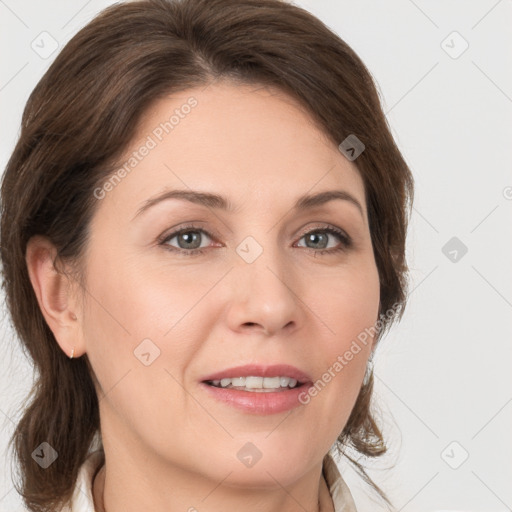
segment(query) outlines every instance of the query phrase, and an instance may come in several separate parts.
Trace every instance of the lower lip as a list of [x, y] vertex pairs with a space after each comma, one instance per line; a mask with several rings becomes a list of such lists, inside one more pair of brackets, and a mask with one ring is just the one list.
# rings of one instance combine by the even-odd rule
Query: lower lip
[[282, 391], [272, 392], [252, 392], [212, 386], [202, 382], [200, 383], [212, 397], [247, 413], [266, 415], [275, 414], [293, 409], [298, 406], [304, 405], [299, 400], [299, 396], [306, 393], [311, 384], [304, 384], [295, 388]]

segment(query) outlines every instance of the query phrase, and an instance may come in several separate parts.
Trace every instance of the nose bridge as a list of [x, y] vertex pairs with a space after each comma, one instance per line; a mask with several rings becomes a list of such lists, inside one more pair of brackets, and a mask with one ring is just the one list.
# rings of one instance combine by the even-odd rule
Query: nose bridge
[[262, 229], [256, 234], [248, 235], [236, 246], [235, 268], [233, 274], [234, 284], [233, 307], [234, 315], [232, 319], [239, 326], [245, 323], [259, 324], [269, 333], [283, 327], [292, 321], [297, 321], [297, 299], [293, 291], [293, 272], [286, 260], [286, 256], [283, 252], [284, 248], [278, 244], [275, 230]]

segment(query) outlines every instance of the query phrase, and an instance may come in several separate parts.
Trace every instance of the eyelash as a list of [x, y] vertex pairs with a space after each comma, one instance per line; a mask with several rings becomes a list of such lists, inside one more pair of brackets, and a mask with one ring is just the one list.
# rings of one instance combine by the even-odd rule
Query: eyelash
[[[166, 235], [157, 242], [166, 249], [171, 252], [189, 256], [197, 256], [203, 254], [207, 248], [195, 249], [183, 249], [174, 247], [167, 244], [168, 241], [181, 234], [191, 231], [200, 232], [205, 234], [211, 239], [215, 239], [208, 231], [193, 225], [187, 225], [178, 230]], [[324, 232], [337, 236], [340, 239], [341, 243], [339, 247], [328, 249], [321, 249], [317, 250], [311, 248], [305, 247], [306, 250], [311, 251], [316, 254], [332, 254], [352, 248], [352, 239], [341, 230], [332, 226], [315, 228], [302, 234], [299, 240], [308, 235], [313, 233]]]

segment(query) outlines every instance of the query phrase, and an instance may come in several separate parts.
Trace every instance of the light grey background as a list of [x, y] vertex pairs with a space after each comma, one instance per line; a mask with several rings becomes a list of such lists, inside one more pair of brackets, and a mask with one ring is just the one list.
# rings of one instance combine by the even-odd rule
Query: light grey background
[[[498, 512], [512, 509], [512, 389], [510, 376], [512, 288], [511, 284], [512, 136], [512, 1], [381, 0], [305, 1], [295, 2], [319, 17], [357, 52], [375, 77], [392, 132], [416, 179], [416, 199], [409, 232], [408, 249], [412, 291], [404, 319], [383, 341], [376, 358], [376, 394], [390, 447], [389, 457], [371, 464], [370, 474], [387, 491], [399, 511], [412, 512], [451, 510]], [[30, 46], [46, 30], [61, 46], [110, 1], [28, 1], [0, 0], [0, 31], [1, 57], [0, 100], [1, 104], [0, 163], [3, 170], [17, 138], [22, 111], [29, 94], [58, 52], [42, 59]], [[11, 484], [11, 464], [4, 451], [18, 414], [17, 409], [30, 389], [33, 375], [12, 334], [2, 307], [2, 357], [0, 361], [0, 512], [15, 512], [21, 504]], [[379, 509], [355, 473], [343, 463], [341, 467], [361, 511]], [[463, 257], [459, 249], [447, 257], [441, 249], [454, 236], [469, 249]], [[457, 466], [467, 453], [468, 458], [457, 470], [449, 466]], [[461, 55], [465, 40], [469, 46]]]

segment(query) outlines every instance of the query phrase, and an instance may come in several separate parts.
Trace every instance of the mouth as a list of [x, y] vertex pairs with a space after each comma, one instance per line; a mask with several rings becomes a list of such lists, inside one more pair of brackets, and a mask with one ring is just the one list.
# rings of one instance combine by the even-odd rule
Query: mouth
[[300, 397], [307, 392], [309, 387], [313, 385], [311, 377], [306, 373], [293, 366], [284, 364], [264, 366], [260, 365], [248, 365], [231, 368], [206, 376], [200, 382], [207, 395], [218, 402], [222, 402], [228, 406], [233, 407], [245, 413], [262, 415], [275, 414], [291, 410], [304, 404]]
[[305, 385], [305, 382], [300, 382], [296, 379], [285, 375], [281, 376], [269, 377], [255, 376], [252, 375], [248, 376], [241, 376], [237, 377], [208, 380], [202, 382], [213, 387], [243, 391], [264, 393], [285, 391], [291, 389], [295, 389]]
[[275, 391], [281, 389], [293, 389], [307, 383], [311, 383], [312, 379], [307, 373], [291, 365], [285, 364], [259, 365], [253, 364], [238, 366], [226, 369], [206, 376], [202, 378], [202, 382], [215, 387], [227, 388], [231, 389], [238, 388], [249, 391], [254, 390], [268, 390]]

